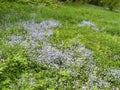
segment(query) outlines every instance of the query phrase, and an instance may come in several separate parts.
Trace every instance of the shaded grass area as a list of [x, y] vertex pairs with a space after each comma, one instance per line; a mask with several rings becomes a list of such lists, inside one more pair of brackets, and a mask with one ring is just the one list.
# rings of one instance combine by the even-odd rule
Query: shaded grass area
[[[62, 23], [62, 27], [56, 28], [54, 31], [53, 35], [49, 38], [49, 42], [56, 48], [63, 51], [63, 52], [67, 49], [71, 48], [71, 47], [75, 42], [79, 42], [85, 45], [85, 47], [93, 51], [96, 62], [96, 65], [102, 70], [99, 72], [94, 72], [98, 74], [96, 75], [101, 78], [104, 73], [106, 73], [106, 70], [115, 69], [120, 69], [120, 17], [120, 13], [113, 12], [107, 11], [101, 8], [87, 5], [86, 6], [80, 5], [74, 4], [76, 5], [65, 5], [45, 6], [44, 4], [36, 5], [29, 4], [5, 3], [0, 3], [0, 59], [0, 66], [3, 68], [0, 68], [0, 77], [1, 77], [0, 81], [2, 81], [0, 84], [0, 89], [7, 90], [11, 89], [12, 90], [19, 89], [23, 90], [27, 89], [34, 90], [46, 90], [46, 88], [50, 90], [64, 90], [62, 89], [69, 90], [77, 90], [81, 88], [86, 85], [86, 83], [89, 79], [86, 72], [88, 70], [87, 65], [83, 66], [77, 65], [76, 66], [72, 65], [69, 67], [66, 66], [64, 69], [58, 69], [54, 67], [52, 67], [47, 63], [44, 62], [40, 64], [35, 63], [35, 58], [29, 56], [27, 48], [24, 47], [17, 44], [13, 46], [9, 45], [8, 41], [9, 41], [11, 36], [14, 35], [20, 35], [24, 38], [28, 32], [24, 30], [24, 28], [22, 24], [23, 21], [33, 20], [37, 23], [38, 23], [44, 20], [53, 19], [58, 20]], [[114, 87], [119, 87], [120, 89], [120, 81], [113, 78], [111, 78], [105, 74], [104, 78], [108, 80], [105, 80], [111, 83], [110, 87], [97, 87], [91, 88], [96, 90], [103, 89], [103, 88], [109, 90]], [[90, 26], [82, 27], [78, 27], [78, 23], [79, 25], [83, 20], [90, 21], [94, 23], [98, 28], [103, 29], [103, 31], [93, 31], [91, 27]], [[74, 76], [72, 71], [76, 72]], [[81, 55], [76, 55], [77, 58]], [[92, 87], [88, 85], [89, 89]], [[71, 71], [68, 69], [72, 69], [73, 70]], [[64, 43], [64, 45], [61, 44]]]

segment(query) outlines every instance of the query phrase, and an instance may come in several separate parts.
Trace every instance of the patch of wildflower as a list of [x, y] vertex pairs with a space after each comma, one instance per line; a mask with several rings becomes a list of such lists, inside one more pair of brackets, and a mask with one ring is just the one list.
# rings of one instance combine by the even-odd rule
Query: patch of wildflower
[[80, 27], [84, 27], [88, 26], [92, 28], [93, 31], [104, 31], [104, 28], [101, 28], [101, 29], [96, 26], [95, 24], [90, 21], [83, 20], [80, 24], [77, 25]]
[[[59, 27], [61, 27], [61, 25], [58, 21], [50, 20], [48, 21], [44, 21], [40, 23], [35, 23], [34, 21], [30, 22], [29, 21], [23, 23], [24, 28], [29, 34], [26, 36], [24, 37], [27, 39], [23, 40], [22, 37], [23, 36], [14, 36], [16, 35], [11, 36], [11, 40], [10, 43], [14, 45], [14, 44], [18, 44], [26, 46], [29, 50], [29, 56], [33, 58], [31, 59], [35, 58], [34, 59], [38, 64], [42, 62], [40, 61], [46, 61], [44, 62], [51, 64], [49, 65], [54, 66], [58, 68], [59, 69], [64, 69], [70, 71], [73, 76], [75, 76], [79, 75], [80, 70], [83, 70], [83, 71], [88, 79], [85, 84], [85, 87], [83, 84], [83, 90], [87, 89], [91, 89], [91, 90], [95, 88], [102, 87], [109, 87], [110, 85], [111, 84], [105, 81], [107, 80], [103, 80], [97, 76], [97, 72], [99, 72], [99, 68], [96, 66], [95, 59], [93, 53], [93, 52], [88, 49], [82, 44], [80, 42], [76, 42], [76, 40], [73, 40], [73, 44], [71, 44], [70, 48], [67, 49], [63, 51], [61, 50], [59, 50], [52, 46], [48, 39], [53, 33], [54, 28]], [[94, 28], [96, 28], [96, 26], [92, 23], [87, 21], [83, 21], [80, 27], [86, 26], [90, 26]], [[35, 83], [33, 80], [34, 79], [29, 79], [31, 80], [29, 84], [34, 87]], [[72, 65], [77, 67], [80, 67], [80, 69], [78, 68], [79, 70], [75, 70], [74, 68], [71, 68]], [[80, 80], [76, 80], [76, 85], [79, 81], [80, 83]], [[65, 43], [61, 44], [64, 45], [64, 44]], [[68, 67], [70, 68], [65, 68]]]

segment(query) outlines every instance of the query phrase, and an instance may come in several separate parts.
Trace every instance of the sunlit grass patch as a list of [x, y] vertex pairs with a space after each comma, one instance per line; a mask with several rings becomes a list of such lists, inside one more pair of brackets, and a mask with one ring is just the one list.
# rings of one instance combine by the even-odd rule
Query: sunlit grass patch
[[81, 41], [82, 39], [83, 44], [84, 42], [86, 46], [94, 51], [94, 52], [97, 56], [95, 57], [98, 58], [98, 63], [99, 61], [98, 66], [100, 63], [100, 66], [111, 67], [118, 67], [118, 68], [120, 67], [119, 62], [119, 60], [120, 58], [116, 58], [116, 59], [113, 57], [117, 55], [118, 57], [120, 54], [120, 49], [119, 51], [120, 44], [119, 40], [120, 38], [116, 36], [113, 36], [109, 34], [105, 33], [101, 33], [91, 32], [89, 30], [85, 30], [88, 32], [82, 31], [81, 31], [83, 35]]

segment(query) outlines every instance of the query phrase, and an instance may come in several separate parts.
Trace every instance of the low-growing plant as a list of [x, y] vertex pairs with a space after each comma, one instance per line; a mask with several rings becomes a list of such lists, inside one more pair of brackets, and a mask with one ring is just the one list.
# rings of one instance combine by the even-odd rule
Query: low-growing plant
[[1, 89], [5, 87], [8, 88], [11, 83], [16, 83], [16, 81], [22, 73], [26, 71], [28, 64], [29, 63], [27, 59], [27, 53], [21, 46], [17, 45], [13, 47], [14, 46], [11, 46], [7, 47], [9, 46], [1, 46], [5, 48], [0, 50], [2, 50], [2, 51], [0, 59], [2, 58], [4, 61], [1, 62], [0, 60], [0, 67], [1, 65], [0, 70], [0, 78], [1, 76], [0, 81], [1, 81], [0, 86]]
[[[104, 10], [100, 8], [95, 6], [85, 5], [75, 4], [77, 3], [71, 4], [59, 5], [59, 7], [54, 8], [50, 6], [43, 6], [43, 4], [38, 5], [30, 4], [8, 3], [0, 3], [0, 13], [1, 11], [0, 17], [1, 17], [0, 21], [2, 26], [0, 26], [0, 86], [0, 90], [47, 90], [80, 90], [84, 89], [89, 90], [101, 90], [99, 89], [107, 90], [111, 90], [112, 87], [119, 88], [120, 86], [119, 74], [120, 60], [119, 62], [120, 57], [119, 53], [120, 43], [119, 30], [120, 32], [119, 25], [119, 13], [116, 13]], [[44, 26], [49, 27], [49, 24], [51, 23], [56, 26], [56, 23], [51, 22], [51, 19], [51, 18], [59, 21], [60, 27], [56, 27], [52, 35], [51, 33], [49, 38], [47, 34], [53, 28], [42, 30]], [[92, 24], [91, 23], [99, 29], [95, 31], [91, 26], [87, 26]], [[86, 24], [87, 21], [87, 25], [83, 27], [79, 27], [80, 24]], [[115, 67], [116, 71], [114, 70], [110, 73], [108, 71]], [[48, 24], [46, 24], [44, 20], [48, 20], [49, 19], [50, 21]], [[33, 18], [27, 17], [32, 15]], [[44, 39], [40, 38], [44, 35]], [[42, 20], [44, 23], [40, 24]], [[104, 27], [103, 31], [100, 30]], [[12, 40], [11, 36], [13, 38], [13, 42]], [[51, 61], [54, 59], [56, 61]], [[43, 56], [43, 59], [40, 57]]]

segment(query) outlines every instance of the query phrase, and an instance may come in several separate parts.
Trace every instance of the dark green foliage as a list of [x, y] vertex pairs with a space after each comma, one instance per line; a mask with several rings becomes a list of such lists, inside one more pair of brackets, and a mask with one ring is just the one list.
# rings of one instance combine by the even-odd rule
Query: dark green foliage
[[0, 2], [12, 2], [25, 3], [34, 3], [35, 4], [44, 3], [48, 5], [50, 5], [57, 2], [76, 2], [79, 3], [77, 2], [83, 3], [81, 4], [87, 3], [99, 6], [105, 6], [109, 8], [111, 10], [112, 10], [118, 6], [119, 4], [120, 6], [120, 0], [0, 0]]
[[14, 2], [27, 4], [30, 3], [39, 4], [40, 3], [51, 4], [56, 2], [56, 0], [0, 0], [0, 2]]
[[102, 2], [104, 6], [106, 6], [111, 10], [115, 9], [114, 8], [119, 6], [120, 2], [120, 0], [101, 0], [101, 4]]
[[90, 0], [89, 3], [95, 5], [100, 5], [101, 4], [101, 0]]
[[5, 1], [12, 2], [19, 1], [17, 0], [2, 0], [0, 1]]
[[112, 10], [117, 7], [119, 6], [120, 2], [120, 0], [90, 0], [90, 2], [88, 3], [100, 6], [105, 6], [109, 8], [111, 10]]

